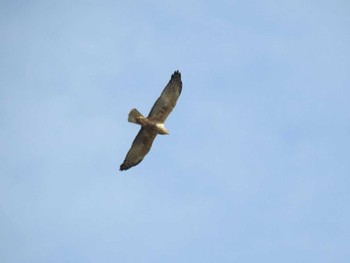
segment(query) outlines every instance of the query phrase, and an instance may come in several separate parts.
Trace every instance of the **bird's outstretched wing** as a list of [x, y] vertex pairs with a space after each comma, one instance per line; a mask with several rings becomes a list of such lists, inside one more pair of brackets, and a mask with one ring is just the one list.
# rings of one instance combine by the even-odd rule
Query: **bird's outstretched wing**
[[124, 161], [120, 166], [120, 171], [126, 170], [140, 163], [149, 151], [155, 138], [157, 135], [157, 131], [153, 129], [146, 129], [142, 127], [137, 135], [134, 140], [131, 147], [126, 156]]
[[158, 123], [164, 123], [166, 119], [176, 105], [177, 100], [181, 93], [182, 89], [181, 73], [179, 71], [175, 71], [172, 75], [170, 80], [153, 106], [148, 116], [148, 119], [154, 121]]

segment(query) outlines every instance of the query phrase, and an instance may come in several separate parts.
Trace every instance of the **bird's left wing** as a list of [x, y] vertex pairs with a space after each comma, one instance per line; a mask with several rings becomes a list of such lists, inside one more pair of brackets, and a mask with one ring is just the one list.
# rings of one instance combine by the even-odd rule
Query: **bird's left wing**
[[144, 128], [142, 127], [137, 135], [134, 140], [131, 147], [128, 152], [123, 163], [123, 164], [120, 165], [120, 171], [126, 170], [140, 163], [151, 148], [152, 144], [154, 140], [157, 135], [157, 133], [155, 130], [151, 129]]

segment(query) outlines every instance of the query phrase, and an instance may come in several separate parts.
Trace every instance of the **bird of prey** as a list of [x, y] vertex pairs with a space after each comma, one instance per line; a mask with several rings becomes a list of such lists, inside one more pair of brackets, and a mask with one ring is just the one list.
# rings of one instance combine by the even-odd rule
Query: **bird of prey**
[[159, 134], [164, 135], [169, 134], [169, 131], [165, 128], [164, 123], [166, 119], [173, 109], [174, 108], [182, 90], [182, 86], [181, 75], [179, 71], [175, 71], [172, 75], [170, 80], [153, 106], [148, 116], [146, 118], [135, 108], [131, 110], [128, 116], [128, 121], [142, 126], [133, 142], [131, 147], [126, 156], [124, 162], [120, 166], [120, 171], [126, 170], [134, 166], [138, 165], [149, 151], [155, 138]]

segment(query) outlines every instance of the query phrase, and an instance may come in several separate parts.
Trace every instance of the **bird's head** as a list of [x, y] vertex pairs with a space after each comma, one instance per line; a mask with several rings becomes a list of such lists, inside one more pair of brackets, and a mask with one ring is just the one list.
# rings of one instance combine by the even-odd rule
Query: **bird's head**
[[165, 128], [164, 124], [157, 123], [159, 124], [156, 125], [158, 129], [158, 133], [162, 135], [169, 135], [169, 130]]
[[160, 128], [159, 133], [162, 135], [169, 135], [169, 130], [165, 128], [161, 129]]

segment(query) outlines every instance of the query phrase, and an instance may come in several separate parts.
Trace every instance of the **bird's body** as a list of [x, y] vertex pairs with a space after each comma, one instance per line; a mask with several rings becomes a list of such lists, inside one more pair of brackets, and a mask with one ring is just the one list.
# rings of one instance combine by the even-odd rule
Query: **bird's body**
[[140, 163], [149, 151], [155, 138], [159, 134], [164, 135], [170, 132], [165, 128], [164, 123], [166, 119], [175, 106], [178, 98], [181, 94], [182, 88], [181, 74], [177, 71], [175, 71], [170, 80], [153, 106], [148, 116], [145, 117], [139, 112], [135, 108], [131, 110], [128, 117], [128, 121], [136, 124], [141, 125], [141, 129], [134, 140], [131, 147], [126, 156], [124, 161], [120, 167], [120, 171], [126, 170]]

